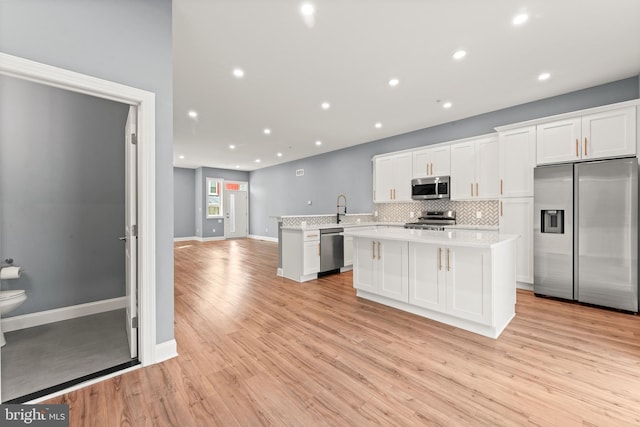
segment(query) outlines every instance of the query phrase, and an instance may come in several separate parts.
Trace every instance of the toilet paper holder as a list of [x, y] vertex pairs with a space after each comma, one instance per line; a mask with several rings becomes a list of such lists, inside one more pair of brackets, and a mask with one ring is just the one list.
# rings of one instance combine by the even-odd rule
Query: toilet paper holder
[[13, 266], [14, 260], [11, 258], [7, 258], [1, 263], [0, 264], [0, 268], [8, 267]]

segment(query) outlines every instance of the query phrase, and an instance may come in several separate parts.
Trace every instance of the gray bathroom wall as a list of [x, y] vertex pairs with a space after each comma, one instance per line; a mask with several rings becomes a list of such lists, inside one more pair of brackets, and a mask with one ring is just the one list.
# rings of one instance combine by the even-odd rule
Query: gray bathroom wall
[[0, 51], [13, 55], [154, 92], [156, 96], [156, 296], [157, 324], [156, 339], [158, 343], [173, 339], [173, 228], [172, 105], [172, 5], [170, 0], [133, 0], [125, 1], [87, 0], [5, 0], [0, 2]]
[[2, 281], [2, 289], [25, 289], [28, 298], [24, 304], [6, 316], [30, 313], [117, 297], [125, 295], [124, 245], [118, 238], [124, 234], [125, 199], [124, 194], [124, 130], [129, 106], [110, 101], [0, 75], [0, 213], [0, 227], [3, 231], [2, 237], [3, 257], [11, 257], [26, 271], [20, 279]]
[[174, 167], [173, 171], [174, 175], [174, 237], [191, 237], [195, 236], [196, 223], [195, 218], [194, 211], [196, 203], [195, 186], [195, 170], [191, 169]]
[[[340, 193], [347, 195], [349, 213], [368, 213], [373, 211], [372, 192], [372, 159], [374, 155], [412, 148], [494, 132], [495, 127], [572, 111], [639, 98], [639, 77], [632, 77], [626, 79], [468, 118], [316, 156], [250, 172], [250, 234], [277, 238], [277, 223], [273, 216], [286, 215], [306, 215], [335, 213], [336, 199]], [[305, 170], [304, 176], [296, 177], [294, 172], [301, 168]]]

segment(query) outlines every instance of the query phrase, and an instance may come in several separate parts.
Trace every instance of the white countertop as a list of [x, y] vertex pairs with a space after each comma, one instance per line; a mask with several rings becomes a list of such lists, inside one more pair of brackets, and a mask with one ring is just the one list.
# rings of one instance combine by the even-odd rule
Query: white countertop
[[363, 238], [396, 240], [429, 244], [440, 244], [444, 245], [469, 247], [488, 248], [519, 238], [519, 235], [501, 234], [495, 231], [478, 231], [460, 230], [440, 231], [422, 230], [398, 228], [384, 228], [382, 229], [359, 230], [355, 229], [345, 230], [343, 235]]
[[445, 229], [454, 229], [469, 230], [492, 231], [498, 231], [500, 227], [496, 226], [488, 225], [473, 225], [457, 224], [455, 225], [449, 226], [445, 226]]
[[300, 231], [309, 230], [316, 230], [330, 228], [341, 228], [348, 229], [346, 228], [368, 227], [383, 226], [404, 228], [405, 223], [376, 222], [357, 222], [355, 223], [342, 223], [307, 225], [303, 227], [299, 225], [295, 226], [283, 226], [281, 230], [296, 230]]

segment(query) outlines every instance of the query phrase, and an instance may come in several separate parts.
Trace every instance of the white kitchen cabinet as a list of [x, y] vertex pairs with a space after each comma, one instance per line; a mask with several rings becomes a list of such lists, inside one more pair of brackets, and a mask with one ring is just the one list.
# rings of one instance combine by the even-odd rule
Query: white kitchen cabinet
[[544, 123], [537, 125], [537, 164], [548, 164], [632, 155], [636, 155], [636, 106], [619, 109], [609, 110], [578, 117]]
[[450, 145], [442, 145], [436, 147], [417, 150], [413, 152], [413, 177], [418, 178], [436, 176], [450, 176]]
[[411, 190], [412, 168], [413, 157], [411, 152], [405, 152], [393, 155], [376, 157], [374, 161], [374, 202], [380, 203], [385, 202], [390, 202], [411, 201]]
[[282, 229], [282, 275], [287, 278], [300, 282], [316, 279], [320, 268], [320, 233], [318, 229], [301, 230], [289, 229]]
[[533, 171], [536, 162], [535, 158], [536, 126], [529, 126], [523, 128], [513, 129], [505, 131], [499, 133], [498, 140], [500, 187], [499, 192], [501, 198], [508, 197], [533, 197]]
[[525, 198], [505, 198], [500, 200], [499, 205], [499, 230], [501, 234], [512, 234], [521, 236], [516, 243], [516, 280], [519, 282], [533, 284], [533, 207], [533, 197], [527, 197]]
[[474, 248], [458, 247], [447, 247], [443, 249], [445, 260], [446, 280], [447, 284], [446, 295], [446, 310], [448, 314], [461, 318], [488, 325], [492, 320], [491, 269], [492, 267], [490, 250], [478, 250]]
[[344, 265], [345, 267], [352, 266], [353, 264], [353, 237], [351, 236], [345, 236], [343, 241]]
[[386, 297], [397, 301], [408, 302], [408, 268], [407, 259], [408, 243], [390, 240], [368, 239], [356, 239], [354, 246], [354, 265], [358, 265], [358, 269], [354, 271], [354, 288]]
[[499, 191], [498, 162], [498, 140], [496, 136], [492, 136], [451, 145], [451, 200], [474, 200], [497, 199]]
[[446, 311], [446, 277], [443, 267], [443, 248], [435, 245], [419, 244], [411, 242], [409, 246], [409, 303], [421, 307], [437, 311]]

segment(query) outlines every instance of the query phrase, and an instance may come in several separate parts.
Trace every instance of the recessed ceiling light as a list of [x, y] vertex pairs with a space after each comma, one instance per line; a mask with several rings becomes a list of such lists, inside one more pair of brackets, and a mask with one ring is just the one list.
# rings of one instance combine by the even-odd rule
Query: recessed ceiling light
[[459, 60], [465, 57], [467, 53], [466, 51], [462, 50], [458, 50], [453, 54], [453, 58], [457, 60]]
[[238, 165], [236, 165], [235, 168], [237, 169], [241, 166]]
[[543, 72], [545, 73], [541, 73], [538, 77], [538, 80], [543, 81], [544, 81], [550, 78], [550, 73], [546, 72]]
[[229, 149], [233, 149], [232, 150], [236, 148], [237, 147], [233, 144], [230, 144], [229, 147]]
[[261, 159], [256, 159], [255, 161], [256, 163], [260, 163], [261, 161]]
[[193, 110], [189, 110], [191, 111], [188, 111], [188, 115], [190, 118], [194, 118], [194, 119], [198, 117], [198, 115], [197, 111]]
[[238, 78], [242, 78], [244, 76], [244, 72], [243, 70], [239, 68], [235, 68], [233, 71], [233, 75]]
[[389, 80], [388, 84], [393, 87], [398, 85], [399, 84], [399, 80], [397, 78], [393, 78]]
[[278, 152], [277, 155], [278, 157], [282, 157], [284, 155], [280, 152]]
[[324, 102], [321, 104], [321, 108], [325, 110], [328, 110], [330, 107], [330, 103], [328, 102]]
[[322, 142], [319, 140], [318, 139], [315, 143], [316, 146], [318, 146], [322, 145]]
[[271, 134], [271, 130], [268, 128], [266, 128], [263, 130], [264, 134], [268, 135]]
[[375, 128], [380, 128], [382, 127], [382, 123], [378, 122], [374, 124]]
[[179, 158], [179, 159], [183, 159], [186, 157], [184, 155], [180, 155]]
[[301, 6], [300, 11], [304, 16], [310, 16], [314, 15], [315, 11], [315, 7], [310, 3], [305, 3]]
[[443, 104], [443, 108], [448, 109], [452, 107], [452, 103], [450, 102], [446, 102]]
[[514, 25], [518, 26], [523, 24], [528, 21], [529, 17], [530, 16], [526, 13], [522, 13], [515, 16], [512, 21], [513, 25]]

